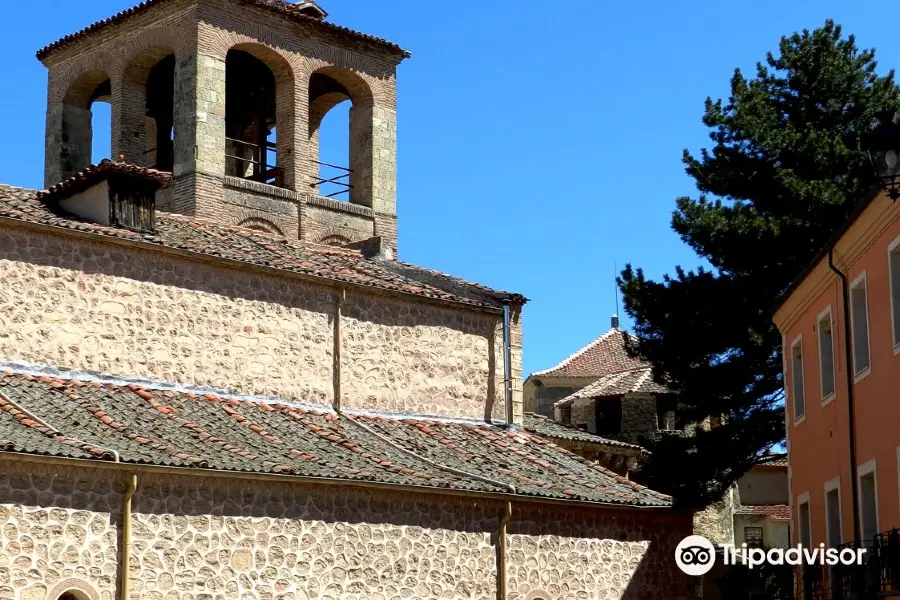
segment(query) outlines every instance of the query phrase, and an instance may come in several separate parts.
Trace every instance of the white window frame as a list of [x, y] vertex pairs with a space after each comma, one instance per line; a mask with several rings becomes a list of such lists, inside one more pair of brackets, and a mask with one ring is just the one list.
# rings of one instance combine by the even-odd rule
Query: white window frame
[[[900, 247], [900, 235], [888, 246], [887, 252], [888, 266], [889, 290], [891, 313], [891, 328], [894, 356], [900, 354], [900, 340], [896, 335], [898, 323], [896, 321], [895, 311], [900, 310], [900, 307], [895, 306], [894, 301], [894, 289], [895, 283], [893, 277], [893, 271], [891, 262], [892, 254], [898, 251], [898, 247]], [[895, 284], [900, 286], [900, 280]]]
[[805, 541], [802, 538], [802, 534], [799, 521], [800, 517], [800, 509], [803, 504], [806, 504], [808, 508], [807, 521], [809, 536], [809, 543], [811, 548], [813, 542], [812, 529], [812, 514], [809, 490], [797, 496], [796, 507], [796, 523], [793, 522], [795, 518], [794, 514], [791, 515], [792, 529], [797, 533], [797, 543], [801, 544]]
[[863, 509], [861, 479], [866, 476], [872, 474], [874, 483], [875, 513], [875, 530], [876, 536], [881, 530], [880, 509], [878, 495], [877, 463], [875, 458], [857, 466], [857, 480], [858, 498], [860, 513], [859, 518], [862, 525], [863, 517], [862, 511]]
[[842, 509], [843, 511], [842, 495], [840, 483], [840, 475], [825, 483], [824, 490], [826, 536], [825, 540], [827, 544], [830, 539], [830, 521], [828, 513], [828, 494], [833, 491], [837, 490], [838, 504], [838, 519], [840, 531], [839, 532], [839, 544], [844, 542], [843, 535], [843, 526]]
[[[852, 358], [854, 373], [854, 382], [857, 383], [863, 379], [871, 373], [872, 366], [871, 364], [872, 360], [870, 330], [870, 314], [868, 309], [869, 304], [867, 272], [863, 271], [850, 283], [849, 287], [850, 307], [844, 307], [850, 309], [851, 323], [851, 347], [853, 354]], [[866, 332], [866, 337], [868, 360], [868, 365], [865, 369], [857, 370], [856, 365], [856, 319], [854, 318], [853, 301], [853, 289], [859, 287], [860, 283], [864, 286], [865, 292]]]
[[[836, 397], [837, 381], [835, 344], [835, 335], [832, 308], [830, 304], [817, 316], [816, 328], [817, 338], [817, 352], [819, 356], [820, 391], [822, 396], [821, 401], [822, 406], [829, 404]], [[827, 315], [831, 333], [832, 359], [832, 383], [833, 391], [828, 394], [824, 394], [824, 370], [822, 354], [821, 324]]]
[[[793, 423], [795, 427], [802, 423], [806, 418], [806, 403], [807, 391], [805, 379], [806, 370], [805, 365], [805, 353], [803, 350], [803, 335], [800, 334], [794, 338], [789, 347], [790, 359], [789, 363], [791, 376], [790, 385], [791, 408], [794, 419]], [[800, 362], [801, 366], [801, 380], [803, 392], [803, 413], [798, 416], [797, 413], [796, 390], [795, 380], [797, 375], [794, 366], [794, 348], [799, 345], [800, 346], [801, 354]]]

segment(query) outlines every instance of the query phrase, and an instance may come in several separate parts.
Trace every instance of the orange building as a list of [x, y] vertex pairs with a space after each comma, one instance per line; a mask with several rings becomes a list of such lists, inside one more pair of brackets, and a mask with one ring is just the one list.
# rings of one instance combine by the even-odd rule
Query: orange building
[[[865, 200], [811, 265], [788, 290], [773, 316], [783, 341], [792, 544], [837, 546], [858, 541], [868, 549], [868, 582], [883, 593], [898, 585], [885, 563], [890, 536], [883, 533], [900, 526], [900, 324], [900, 204], [881, 191]], [[806, 598], [830, 597], [840, 585], [834, 571], [809, 569], [800, 582]]]

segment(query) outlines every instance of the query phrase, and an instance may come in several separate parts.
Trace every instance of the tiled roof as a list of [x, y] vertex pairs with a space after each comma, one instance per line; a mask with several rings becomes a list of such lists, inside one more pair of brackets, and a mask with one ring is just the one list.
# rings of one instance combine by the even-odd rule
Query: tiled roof
[[[279, 16], [322, 30], [326, 33], [353, 40], [370, 44], [378, 48], [395, 54], [403, 58], [408, 58], [410, 54], [394, 43], [374, 36], [349, 29], [300, 12], [296, 6], [284, 0], [233, 0], [236, 2], [269, 11]], [[66, 36], [38, 50], [37, 58], [42, 60], [58, 49], [78, 41], [109, 26], [117, 24], [166, 2], [168, 0], [146, 0], [139, 4], [93, 24], [75, 33]]]
[[594, 382], [556, 403], [557, 406], [566, 406], [580, 399], [596, 398], [622, 395], [630, 393], [637, 393], [660, 394], [668, 393], [667, 389], [654, 381], [652, 375], [652, 370], [648, 367], [606, 375]]
[[787, 454], [783, 453], [778, 454], [773, 454], [765, 456], [758, 461], [755, 467], [760, 468], [770, 468], [786, 469], [788, 466], [788, 459]]
[[54, 201], [39, 199], [37, 191], [0, 185], [0, 217], [63, 228], [96, 235], [133, 241], [290, 272], [307, 277], [360, 286], [472, 306], [498, 309], [503, 301], [526, 302], [521, 295], [487, 289], [483, 286], [473, 287], [468, 294], [461, 292], [458, 285], [450, 286], [433, 277], [420, 277], [415, 268], [400, 272], [391, 268], [388, 261], [368, 260], [358, 250], [304, 243], [245, 228], [219, 225], [213, 221], [165, 213], [156, 213], [156, 232], [149, 234], [89, 222], [62, 211]]
[[626, 352], [627, 333], [618, 329], [611, 329], [592, 342], [550, 369], [534, 373], [533, 376], [575, 378], [594, 378], [613, 373], [637, 369], [646, 366], [639, 358], [633, 358]]
[[618, 476], [559, 447], [539, 436], [476, 422], [336, 413], [327, 408], [305, 407], [274, 401], [144, 387], [133, 384], [71, 379], [0, 370], [0, 393], [10, 400], [0, 403], [0, 449], [28, 454], [96, 460], [117, 456], [124, 463], [314, 477], [475, 492], [509, 493], [508, 485], [514, 485], [519, 496], [635, 506], [670, 507], [671, 499]]
[[588, 443], [614, 448], [627, 449], [645, 452], [643, 448], [639, 446], [605, 438], [577, 429], [564, 425], [544, 416], [528, 412], [524, 417], [524, 430], [549, 438]]
[[742, 505], [735, 508], [735, 514], [753, 516], [763, 516], [772, 521], [790, 521], [790, 509], [788, 505]]
[[49, 202], [56, 201], [84, 191], [96, 184], [106, 179], [113, 174], [121, 174], [156, 182], [162, 187], [166, 187], [171, 184], [172, 178], [170, 173], [147, 168], [121, 162], [115, 162], [108, 160], [104, 160], [100, 164], [91, 166], [58, 184], [53, 186], [49, 190], [37, 193], [40, 198]]

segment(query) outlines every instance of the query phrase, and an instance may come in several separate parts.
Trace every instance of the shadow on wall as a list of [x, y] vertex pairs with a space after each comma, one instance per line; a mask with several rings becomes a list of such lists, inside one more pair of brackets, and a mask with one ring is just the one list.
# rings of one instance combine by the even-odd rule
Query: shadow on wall
[[676, 545], [691, 532], [691, 516], [634, 510], [595, 510], [567, 508], [564, 513], [556, 507], [516, 511], [509, 528], [509, 600], [525, 600], [532, 593], [540, 589], [551, 598], [566, 597], [571, 591], [582, 592], [598, 598], [620, 598], [624, 600], [693, 600], [695, 582], [679, 570], [674, 559]]

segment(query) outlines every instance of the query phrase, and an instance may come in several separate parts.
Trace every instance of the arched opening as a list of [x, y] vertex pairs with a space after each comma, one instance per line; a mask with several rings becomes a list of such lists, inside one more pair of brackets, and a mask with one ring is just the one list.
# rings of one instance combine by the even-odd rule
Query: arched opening
[[127, 162], [171, 172], [174, 166], [174, 88], [176, 59], [172, 49], [165, 47], [152, 47], [141, 52], [128, 63], [123, 80], [122, 99], [123, 103], [121, 128], [119, 140], [119, 152], [124, 155]]
[[109, 75], [103, 71], [90, 71], [79, 76], [70, 86], [63, 100], [62, 117], [62, 129], [60, 139], [60, 178], [65, 179], [94, 163], [98, 163], [104, 158], [109, 158], [111, 151], [111, 83]]
[[[225, 141], [225, 174], [280, 187], [288, 187], [292, 184], [293, 170], [287, 168], [293, 151], [292, 138], [287, 133], [292, 130], [293, 114], [293, 75], [289, 64], [272, 50], [262, 46], [252, 45], [241, 45], [229, 50], [226, 56]], [[286, 133], [283, 137], [278, 135], [279, 127]]]
[[371, 198], [366, 198], [366, 188], [362, 183], [371, 178], [372, 152], [372, 95], [368, 85], [357, 75], [342, 69], [327, 67], [314, 72], [310, 78], [309, 93], [309, 142], [313, 163], [310, 169], [313, 175], [311, 185], [317, 195], [363, 204], [371, 204]]
[[169, 54], [150, 69], [146, 90], [146, 140], [145, 160], [150, 166], [159, 170], [172, 172], [174, 165], [174, 92], [175, 70], [175, 54]]

